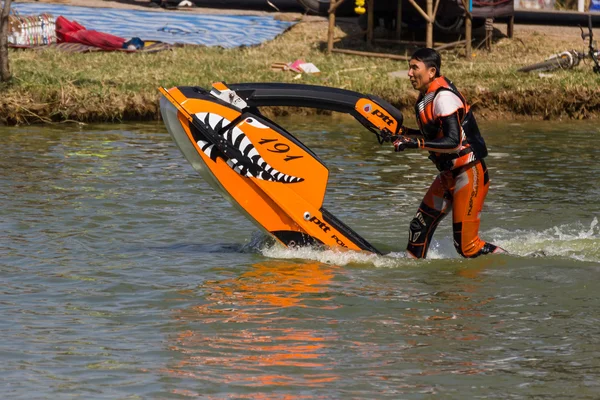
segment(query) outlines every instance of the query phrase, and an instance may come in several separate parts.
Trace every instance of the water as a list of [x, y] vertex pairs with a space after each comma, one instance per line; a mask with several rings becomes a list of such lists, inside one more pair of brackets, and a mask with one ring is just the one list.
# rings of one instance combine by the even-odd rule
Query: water
[[600, 195], [598, 153], [600, 133], [597, 122], [545, 123], [505, 122], [482, 124], [491, 151], [488, 160], [492, 184], [482, 219], [481, 236], [508, 249], [512, 254], [465, 260], [455, 255], [448, 219], [438, 229], [429, 261], [416, 261], [403, 258], [408, 224], [436, 170], [424, 156], [415, 152], [393, 153], [353, 121], [314, 117], [309, 120], [278, 119], [320, 156], [331, 169], [325, 207], [390, 256], [304, 249], [294, 251], [268, 245], [256, 228], [210, 189], [185, 161], [161, 124], [85, 126], [66, 125], [0, 128], [1, 207], [0, 212], [0, 384], [4, 399], [117, 398], [301, 399], [305, 398], [476, 399], [596, 399], [600, 397], [600, 298]]

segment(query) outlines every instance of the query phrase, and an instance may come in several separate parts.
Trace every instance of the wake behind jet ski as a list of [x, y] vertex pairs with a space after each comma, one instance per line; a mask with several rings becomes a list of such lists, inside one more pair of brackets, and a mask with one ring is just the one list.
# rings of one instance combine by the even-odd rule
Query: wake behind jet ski
[[270, 83], [227, 84], [220, 82], [214, 84], [211, 91], [198, 87], [175, 87], [170, 89], [160, 88], [162, 95], [160, 102], [161, 114], [169, 132], [188, 161], [212, 186], [252, 221], [285, 246], [320, 245], [335, 248], [344, 248], [381, 254], [377, 249], [323, 207], [329, 172], [323, 162], [299, 140], [260, 113], [258, 107], [280, 105], [318, 108], [351, 114], [362, 124], [377, 135], [380, 143], [397, 135], [403, 121], [402, 114], [384, 100], [347, 90], [309, 85]]

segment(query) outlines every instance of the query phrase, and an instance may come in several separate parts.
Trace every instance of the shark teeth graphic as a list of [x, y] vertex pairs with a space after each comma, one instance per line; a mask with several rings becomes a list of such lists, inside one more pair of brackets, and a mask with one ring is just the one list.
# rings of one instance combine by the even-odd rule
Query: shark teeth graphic
[[[222, 136], [238, 150], [241, 152], [245, 159], [245, 163], [240, 163], [240, 161], [234, 158], [227, 159], [227, 164], [237, 173], [243, 176], [269, 181], [284, 183], [294, 183], [301, 182], [305, 179], [286, 174], [279, 171], [270, 165], [263, 159], [254, 146], [242, 130], [236, 126], [226, 130]], [[219, 133], [223, 127], [229, 125], [230, 121], [216, 114], [201, 112], [194, 115], [206, 125], [210, 126], [215, 132]], [[218, 154], [213, 144], [203, 140], [198, 140], [197, 144], [208, 157], [215, 160]], [[249, 163], [257, 167], [255, 168], [247, 168]]]

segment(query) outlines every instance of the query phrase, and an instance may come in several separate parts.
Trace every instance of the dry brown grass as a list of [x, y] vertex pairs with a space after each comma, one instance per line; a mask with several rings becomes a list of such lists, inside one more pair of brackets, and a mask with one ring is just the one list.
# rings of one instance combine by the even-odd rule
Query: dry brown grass
[[[10, 61], [14, 78], [11, 84], [0, 86], [0, 122], [18, 124], [35, 122], [148, 120], [159, 118], [157, 86], [193, 85], [208, 87], [212, 82], [223, 80], [230, 82], [290, 82], [315, 84], [344, 88], [377, 95], [410, 113], [416, 96], [406, 79], [390, 77], [390, 72], [406, 69], [406, 62], [337, 54], [327, 56], [323, 50], [327, 27], [325, 19], [313, 18], [299, 23], [275, 40], [256, 47], [229, 50], [191, 46], [153, 54], [96, 53], [68, 54], [51, 50], [37, 51], [10, 51]], [[502, 38], [501, 31], [496, 32], [497, 38], [491, 52], [475, 49], [472, 61], [467, 61], [460, 51], [443, 51], [443, 72], [460, 87], [483, 118], [589, 118], [600, 115], [600, 76], [593, 76], [590, 65], [581, 65], [576, 69], [556, 72], [544, 77], [516, 72], [517, 67], [542, 60], [553, 53], [572, 48], [583, 49], [578, 28], [529, 27], [516, 25], [514, 39]], [[316, 64], [322, 72], [319, 76], [301, 76], [298, 80], [293, 72], [274, 72], [270, 70], [271, 63], [292, 61], [300, 57]], [[343, 24], [335, 31], [339, 38], [356, 31], [355, 26]], [[409, 52], [413, 49], [377, 48], [377, 51]], [[353, 41], [352, 46], [363, 46], [362, 42]], [[283, 108], [272, 112], [286, 112]]]

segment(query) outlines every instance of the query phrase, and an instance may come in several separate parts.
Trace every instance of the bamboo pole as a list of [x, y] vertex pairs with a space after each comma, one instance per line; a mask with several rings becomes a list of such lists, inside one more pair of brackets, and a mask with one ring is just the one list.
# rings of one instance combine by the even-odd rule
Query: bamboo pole
[[399, 39], [401, 38], [402, 30], [402, 6], [403, 0], [398, 0], [397, 3], [396, 27], [396, 38]]
[[433, 12], [433, 18], [434, 22], [437, 14], [437, 13], [439, 5], [441, 1], [442, 0], [436, 0], [436, 1]]
[[512, 39], [514, 36], [514, 18], [515, 20], [514, 13], [509, 19], [509, 20], [507, 24], [507, 36]]
[[8, 40], [9, 20], [9, 16], [11, 4], [12, 0], [5, 0], [3, 6], [0, 10], [1, 10], [0, 21], [0, 82], [6, 82], [10, 80], [12, 75], [10, 71], [9, 59], [8, 52]]
[[386, 58], [405, 61], [410, 61], [410, 56], [405, 56], [390, 54], [361, 51], [333, 48], [332, 52], [347, 54], [356, 55], [367, 56], [371, 57]]
[[433, 14], [433, 0], [427, 0], [427, 13], [429, 17], [427, 23], [426, 40], [428, 49], [433, 47], [433, 21], [434, 23]]
[[330, 13], [335, 11], [345, 0], [331, 0], [330, 7], [328, 11]]
[[[365, 35], [366, 35], [366, 31], [359, 31], [361, 32], [349, 34], [343, 37], [334, 37], [333, 42], [333, 43], [337, 43], [343, 41], [341, 40], [356, 39], [364, 39]], [[380, 39], [375, 39], [376, 42]]]
[[333, 48], [334, 41], [335, 27], [335, 10], [346, 0], [331, 0], [330, 7], [328, 11], [328, 31], [327, 50], [327, 54], [330, 55]]
[[[424, 11], [416, 2], [415, 0], [409, 0], [409, 1], [413, 6], [426, 21], [430, 21], [429, 14]], [[430, 1], [432, 0], [428, 0], [428, 2]]]
[[328, 16], [328, 30], [327, 51], [328, 55], [332, 53], [331, 52], [333, 48], [334, 37], [335, 23], [335, 11], [331, 11], [331, 9], [335, 4], [335, 0], [332, 0], [332, 1]]
[[373, 43], [374, 31], [374, 0], [367, 0], [367, 45], [368, 47], [372, 47]]
[[462, 3], [465, 10], [466, 19], [465, 20], [465, 34], [466, 40], [465, 55], [467, 60], [471, 60], [472, 56], [472, 14], [469, 8], [469, 4], [466, 0], [462, 0]]
[[[425, 46], [427, 42], [421, 41], [399, 40], [395, 39], [377, 38], [373, 41], [378, 43], [397, 44], [401, 44], [417, 46]], [[445, 43], [439, 42], [434, 42], [433, 46], [439, 46], [444, 44]]]
[[460, 40], [458, 41], [457, 41], [440, 45], [435, 47], [434, 49], [438, 51], [441, 50], [459, 46], [465, 44], [466, 42], [466, 40]]
[[466, 40], [465, 55], [467, 60], [471, 60], [472, 56], [472, 18], [470, 13], [469, 13], [466, 18], [465, 23], [465, 34]]

